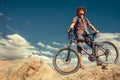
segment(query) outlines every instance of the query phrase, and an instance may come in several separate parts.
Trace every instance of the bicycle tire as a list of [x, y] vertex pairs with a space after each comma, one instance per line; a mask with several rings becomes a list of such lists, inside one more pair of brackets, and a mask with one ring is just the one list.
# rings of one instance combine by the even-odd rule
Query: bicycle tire
[[[60, 74], [66, 75], [71, 73], [74, 73], [75, 72], [78, 71], [79, 68], [80, 68], [80, 59], [79, 56], [76, 51], [70, 48], [63, 48], [59, 50], [53, 57], [53, 65], [56, 71], [59, 72]], [[73, 55], [75, 55], [76, 56], [76, 58], [78, 61], [76, 64], [75, 68], [69, 71], [64, 71], [64, 70], [60, 69], [60, 67], [57, 64], [61, 62], [57, 62], [57, 59], [59, 57], [59, 54], [64, 55], [65, 53], [64, 53], [66, 51], [70, 50], [70, 52], [73, 52]], [[62, 53], [62, 52], [64, 52]], [[65, 67], [63, 66], [63, 67]], [[71, 54], [71, 53], [70, 54]], [[72, 59], [71, 59], [72, 60]], [[64, 60], [63, 60], [64, 61]]]
[[[118, 60], [119, 60], [119, 52], [116, 46], [112, 42], [109, 41], [103, 41], [103, 42], [101, 42], [100, 44], [97, 45], [95, 52], [97, 56], [97, 58], [96, 58], [98, 62], [105, 63], [105, 64], [111, 64], [114, 63], [117, 64]], [[110, 57], [111, 62], [108, 62], [106, 56], [105, 56], [104, 55], [102, 56], [102, 54], [100, 54], [100, 51], [99, 51], [100, 49], [99, 48], [101, 48], [104, 49], [106, 52], [104, 52], [104, 54]], [[103, 47], [103, 45], [109, 44], [108, 48], [106, 48], [106, 46]], [[113, 47], [113, 49], [111, 47]], [[107, 51], [108, 51], [108, 54]], [[112, 46], [110, 47], [110, 46]], [[114, 52], [113, 52], [114, 51]], [[112, 52], [112, 53], [111, 52]], [[107, 54], [106, 54], [107, 53]], [[112, 55], [112, 56], [111, 55]], [[111, 57], [110, 56], [111, 56]], [[114, 58], [114, 59], [113, 58]], [[112, 61], [113, 60], [113, 61]]]

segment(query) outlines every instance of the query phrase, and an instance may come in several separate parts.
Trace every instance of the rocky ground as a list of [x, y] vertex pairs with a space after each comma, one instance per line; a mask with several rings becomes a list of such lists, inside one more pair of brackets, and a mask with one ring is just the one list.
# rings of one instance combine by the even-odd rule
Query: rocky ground
[[75, 73], [67, 75], [62, 75], [58, 73], [53, 69], [39, 59], [37, 58], [28, 58], [30, 59], [14, 60], [0, 60], [0, 80], [120, 80], [120, 67], [116, 65], [112, 64], [94, 67], [90, 68], [80, 69]]

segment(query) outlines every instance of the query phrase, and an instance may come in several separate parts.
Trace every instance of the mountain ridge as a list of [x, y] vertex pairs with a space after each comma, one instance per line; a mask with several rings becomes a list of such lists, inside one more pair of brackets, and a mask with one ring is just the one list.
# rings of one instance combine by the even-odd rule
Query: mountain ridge
[[0, 80], [120, 80], [120, 67], [114, 64], [111, 64], [103, 66], [98, 66], [89, 68], [81, 69], [80, 69], [75, 73], [67, 75], [62, 75], [57, 72], [52, 68], [45, 63], [41, 60], [40, 59], [35, 57], [32, 57], [27, 59], [9, 60], [0, 60]]

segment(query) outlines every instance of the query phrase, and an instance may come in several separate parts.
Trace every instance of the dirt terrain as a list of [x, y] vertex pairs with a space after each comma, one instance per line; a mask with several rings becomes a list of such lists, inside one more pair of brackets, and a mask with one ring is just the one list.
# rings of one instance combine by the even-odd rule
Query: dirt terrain
[[99, 66], [90, 68], [80, 69], [75, 73], [67, 75], [62, 75], [58, 73], [53, 69], [45, 63], [38, 58], [27, 58], [29, 59], [7, 60], [0, 60], [0, 80], [120, 80], [120, 67], [114, 64], [111, 64], [103, 66]]

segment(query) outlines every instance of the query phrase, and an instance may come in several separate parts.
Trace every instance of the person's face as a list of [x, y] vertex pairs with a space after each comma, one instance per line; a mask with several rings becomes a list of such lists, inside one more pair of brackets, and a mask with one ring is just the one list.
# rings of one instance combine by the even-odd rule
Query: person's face
[[85, 13], [83, 9], [80, 9], [79, 11], [79, 15], [84, 15]]

